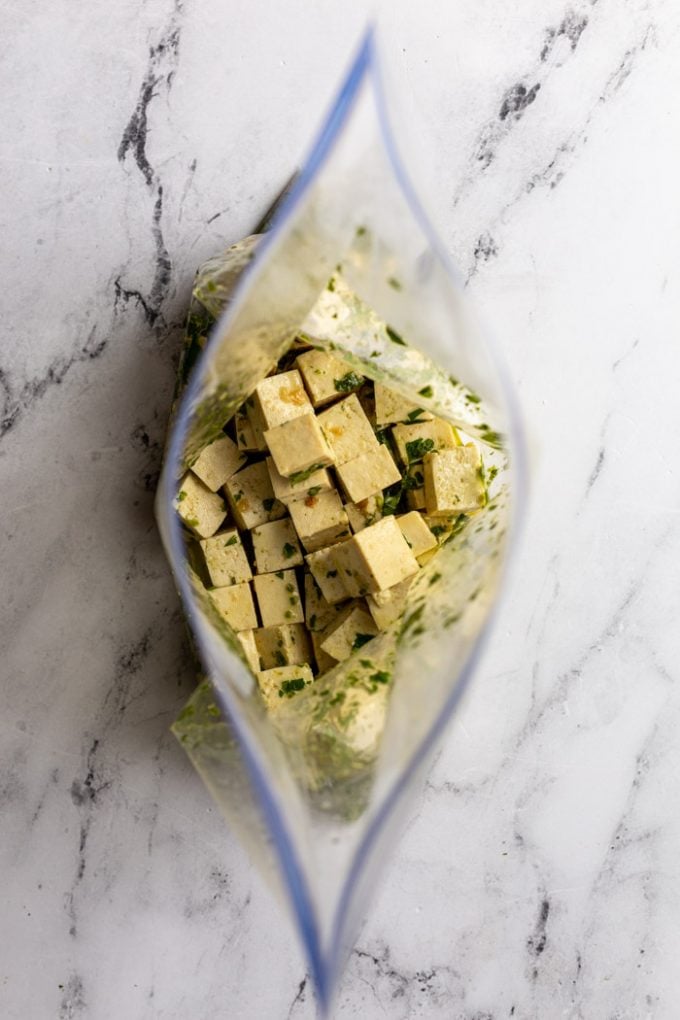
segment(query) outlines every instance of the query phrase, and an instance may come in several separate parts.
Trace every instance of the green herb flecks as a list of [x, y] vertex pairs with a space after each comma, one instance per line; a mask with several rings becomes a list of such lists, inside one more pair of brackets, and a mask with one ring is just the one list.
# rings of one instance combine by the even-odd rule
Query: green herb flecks
[[304, 689], [305, 685], [305, 680], [301, 677], [296, 677], [282, 682], [279, 688], [278, 694], [280, 698], [286, 697], [288, 698], [292, 697], [299, 691]]
[[238, 539], [237, 535], [233, 535], [224, 543], [225, 547], [228, 547], [236, 545], [238, 543]]
[[407, 413], [407, 419], [408, 423], [413, 424], [420, 423], [426, 420], [420, 416], [425, 413], [423, 408], [417, 408]]
[[295, 546], [288, 542], [283, 545], [282, 552], [285, 559], [289, 559], [296, 554], [297, 550]]
[[339, 379], [334, 379], [334, 387], [337, 392], [348, 393], [361, 386], [364, 378], [353, 371], [349, 371]]
[[420, 438], [406, 442], [405, 447], [408, 460], [409, 463], [422, 459], [426, 454], [434, 449], [434, 440], [430, 438]]
[[322, 491], [322, 486], [318, 485], [312, 487], [307, 490], [308, 497], [313, 498], [317, 495]]
[[390, 287], [397, 291], [402, 291], [402, 286], [399, 280], [394, 277], [389, 277], [387, 281]]
[[268, 497], [268, 498], [263, 499], [263, 507], [269, 514], [272, 510], [276, 501], [275, 498]]
[[419, 395], [427, 399], [433, 398], [433, 389], [431, 385], [427, 385], [418, 391]]
[[183, 490], [181, 490], [178, 495], [178, 502], [181, 502], [187, 498], [187, 492]]
[[324, 464], [317, 463], [306, 469], [289, 475], [289, 482], [292, 484], [296, 484], [307, 480], [311, 475], [325, 466]]
[[374, 635], [367, 634], [361, 633], [357, 633], [354, 640], [352, 644], [352, 650], [355, 651], [361, 648], [367, 643], [373, 639]]
[[401, 346], [407, 346], [406, 343], [400, 335], [390, 326], [386, 324], [386, 332], [389, 339], [394, 343]]

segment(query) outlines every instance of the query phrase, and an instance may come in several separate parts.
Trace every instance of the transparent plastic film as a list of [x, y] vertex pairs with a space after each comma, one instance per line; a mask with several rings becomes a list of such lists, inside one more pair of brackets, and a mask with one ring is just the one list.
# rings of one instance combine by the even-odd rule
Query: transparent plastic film
[[[235, 244], [200, 268], [196, 277], [171, 432], [157, 500], [159, 526], [206, 678], [173, 728], [220, 807], [270, 878], [277, 870], [304, 946], [322, 1014], [329, 1011], [345, 958], [365, 914], [368, 899], [472, 669], [489, 627], [498, 597], [520, 500], [522, 451], [509, 389], [500, 362], [483, 333], [423, 211], [397, 146], [398, 126], [391, 123], [374, 36], [368, 33], [302, 171], [267, 232]], [[245, 580], [226, 578], [228, 592], [255, 587], [258, 618], [251, 624], [235, 624], [205, 551], [212, 534], [244, 549]], [[267, 663], [263, 569], [273, 586], [286, 581], [296, 624], [279, 632], [302, 628], [302, 651], [272, 653], [284, 672]], [[302, 425], [333, 455], [300, 471], [279, 469], [275, 430], [307, 416]], [[216, 441], [228, 445], [239, 467], [218, 492], [202, 488], [201, 457]], [[299, 532], [283, 549], [301, 550], [291, 566], [263, 567], [258, 529], [273, 524]], [[249, 471], [281, 486], [262, 502], [260, 523], [249, 528], [238, 478]], [[323, 500], [336, 503], [347, 526], [323, 540], [301, 529], [300, 521]], [[263, 381], [273, 379], [296, 407], [275, 427], [262, 409]], [[188, 487], [220, 519], [209, 536], [181, 505]], [[343, 363], [325, 394], [305, 372], [311, 351], [322, 365]], [[362, 499], [352, 499], [372, 463], [387, 464], [386, 484]], [[364, 431], [356, 439], [337, 424], [337, 414], [352, 414]], [[300, 366], [301, 392], [286, 389]], [[452, 465], [457, 487], [451, 496], [446, 465]], [[387, 576], [400, 555], [402, 575]]]

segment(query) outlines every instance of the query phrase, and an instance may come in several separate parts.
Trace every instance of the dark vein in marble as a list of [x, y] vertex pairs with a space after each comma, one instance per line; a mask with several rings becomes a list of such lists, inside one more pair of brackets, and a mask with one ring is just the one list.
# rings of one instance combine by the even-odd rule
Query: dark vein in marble
[[24, 413], [44, 397], [48, 390], [63, 383], [67, 376], [76, 365], [99, 358], [107, 348], [107, 339], [96, 339], [96, 326], [92, 326], [85, 342], [68, 356], [56, 356], [43, 374], [32, 379], [19, 386], [13, 385], [9, 373], [0, 368], [0, 388], [3, 393], [3, 406], [0, 418], [0, 439], [14, 428]]
[[586, 491], [586, 496], [589, 494], [600, 474], [605, 461], [606, 451], [604, 446], [602, 446], [599, 451], [595, 465], [588, 479]]
[[553, 52], [557, 43], [561, 40], [567, 40], [570, 45], [572, 52], [576, 49], [582, 34], [588, 24], [588, 15], [572, 10], [568, 10], [558, 28], [547, 28], [545, 36], [545, 42], [540, 55], [540, 61], [545, 62]]
[[308, 981], [308, 977], [306, 975], [300, 982], [295, 997], [290, 1006], [286, 1015], [286, 1020], [292, 1020], [294, 1010], [298, 1003], [304, 1003], [306, 999], [306, 990]]
[[[154, 274], [149, 291], [145, 294], [140, 286], [133, 286], [122, 281], [122, 272], [114, 278], [114, 312], [131, 303], [141, 310], [147, 323], [151, 326], [164, 322], [161, 310], [172, 281], [172, 263], [162, 229], [163, 201], [164, 192], [161, 180], [148, 155], [147, 146], [149, 135], [149, 107], [163, 87], [169, 95], [179, 57], [180, 33], [179, 19], [183, 9], [182, 0], [176, 0], [168, 23], [158, 43], [150, 47], [146, 71], [143, 76], [135, 106], [124, 130], [117, 151], [118, 161], [124, 166], [129, 154], [153, 197], [151, 220], [151, 233], [154, 250]], [[197, 165], [194, 159], [191, 173]]]
[[[543, 953], [546, 947], [547, 941], [546, 927], [550, 911], [550, 902], [548, 898], [544, 897], [541, 902], [537, 918], [533, 932], [527, 939], [527, 950], [530, 956], [536, 962]], [[538, 968], [535, 962], [532, 973], [534, 981], [538, 975]]]
[[84, 1013], [87, 1008], [87, 1004], [84, 994], [84, 986], [82, 977], [76, 973], [72, 973], [69, 977], [67, 982], [63, 989], [58, 1016], [60, 1020], [73, 1020]]

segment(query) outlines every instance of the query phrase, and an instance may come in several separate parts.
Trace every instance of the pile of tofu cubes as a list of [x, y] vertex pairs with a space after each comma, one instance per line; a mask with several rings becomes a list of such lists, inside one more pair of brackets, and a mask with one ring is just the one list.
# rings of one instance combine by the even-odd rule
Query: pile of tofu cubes
[[207, 586], [215, 608], [237, 633], [267, 706], [274, 708], [364, 646], [401, 616], [411, 582], [453, 529], [461, 514], [469, 515], [484, 507], [486, 495], [479, 451], [451, 426], [379, 383], [366, 380], [338, 357], [296, 341], [297, 358], [287, 357], [273, 373], [263, 379], [217, 440], [205, 448], [181, 482], [176, 506], [183, 523], [200, 544]]

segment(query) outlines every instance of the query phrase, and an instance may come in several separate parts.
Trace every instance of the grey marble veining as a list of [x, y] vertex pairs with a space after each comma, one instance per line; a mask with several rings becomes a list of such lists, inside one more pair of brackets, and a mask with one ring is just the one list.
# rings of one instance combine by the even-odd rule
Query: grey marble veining
[[[517, 565], [491, 647], [452, 729], [348, 966], [337, 1017], [645, 1020], [676, 1017], [680, 985], [675, 953], [680, 929], [680, 696], [678, 692], [677, 580], [680, 563], [678, 349], [680, 214], [676, 180], [680, 143], [680, 16], [673, 0], [530, 0], [517, 11], [497, 1], [410, 5], [385, 4], [384, 33], [419, 120], [411, 125], [442, 236], [504, 352], [526, 414], [532, 448], [532, 499]], [[30, 0], [3, 6], [1, 202], [3, 305], [0, 362], [4, 670], [0, 719], [0, 1015], [12, 1020], [312, 1018], [312, 993], [290, 925], [220, 818], [167, 728], [193, 684], [181, 618], [152, 519], [152, 504], [190, 281], [199, 262], [246, 232], [303, 154], [367, 15], [365, 4], [201, 4], [188, 0], [48, 5]]]

